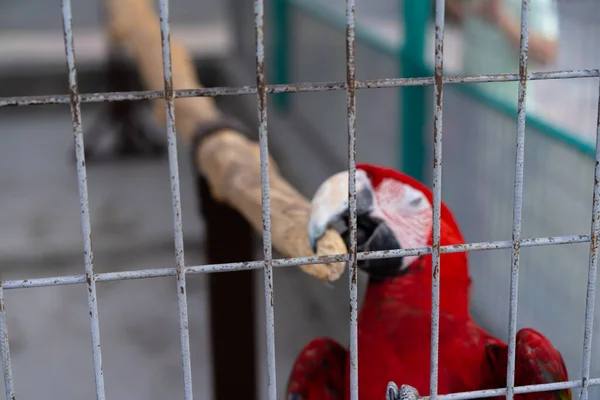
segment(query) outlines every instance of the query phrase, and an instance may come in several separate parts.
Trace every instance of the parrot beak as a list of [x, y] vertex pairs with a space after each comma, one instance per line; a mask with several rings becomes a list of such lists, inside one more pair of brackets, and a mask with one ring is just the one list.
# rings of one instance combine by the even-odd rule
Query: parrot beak
[[[342, 171], [332, 176], [321, 184], [317, 190], [312, 200], [310, 218], [308, 226], [308, 234], [310, 243], [314, 251], [316, 251], [316, 243], [330, 225], [348, 218], [348, 187], [349, 175], [348, 171]], [[357, 214], [359, 216], [369, 215], [373, 210], [374, 206], [374, 195], [372, 186], [364, 170], [357, 169], [356, 174]], [[347, 232], [347, 226], [337, 229], [342, 234]]]
[[[319, 187], [311, 203], [311, 213], [308, 226], [308, 233], [310, 244], [316, 253], [316, 243], [328, 227], [333, 225], [345, 242], [347, 247], [350, 248], [350, 243], [348, 223], [349, 216], [348, 203], [348, 172], [344, 171], [332, 176]], [[382, 219], [375, 216], [378, 208], [376, 202], [375, 192], [369, 178], [364, 170], [357, 169], [356, 173], [357, 219], [357, 230], [356, 235], [358, 252], [399, 249], [400, 245], [394, 234], [388, 226]], [[362, 260], [358, 262], [358, 267], [369, 274], [373, 278], [378, 279], [396, 275], [402, 262], [397, 259], [384, 259]]]

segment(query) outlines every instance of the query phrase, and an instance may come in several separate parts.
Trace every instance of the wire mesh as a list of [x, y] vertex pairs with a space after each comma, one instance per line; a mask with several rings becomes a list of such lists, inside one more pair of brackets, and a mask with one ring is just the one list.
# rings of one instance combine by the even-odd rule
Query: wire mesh
[[[186, 399], [193, 399], [186, 289], [186, 274], [257, 269], [264, 269], [268, 384], [268, 399], [275, 400], [276, 394], [273, 268], [342, 261], [349, 264], [350, 338], [350, 399], [358, 400], [358, 353], [357, 320], [358, 309], [357, 264], [359, 260], [433, 254], [430, 395], [430, 399], [466, 399], [504, 395], [512, 399], [515, 394], [566, 388], [580, 388], [581, 399], [587, 399], [589, 386], [600, 385], [600, 378], [591, 378], [593, 321], [600, 227], [600, 87], [599, 94], [592, 214], [590, 234], [522, 238], [521, 228], [525, 168], [525, 95], [528, 80], [538, 80], [600, 77], [599, 70], [573, 70], [527, 73], [528, 23], [529, 0], [522, 0], [521, 18], [520, 66], [518, 74], [507, 74], [443, 77], [444, 0], [435, 0], [435, 72], [433, 78], [357, 80], [355, 68], [355, 0], [346, 0], [346, 81], [280, 85], [267, 85], [265, 75], [264, 0], [254, 0], [256, 63], [256, 86], [207, 88], [173, 91], [169, 26], [169, 0], [160, 0], [159, 7], [165, 87], [163, 91], [79, 94], [77, 84], [70, 0], [63, 0], [61, 4], [69, 84], [69, 95], [33, 96], [0, 98], [0, 107], [67, 103], [71, 105], [77, 167], [82, 231], [84, 246], [85, 274], [47, 278], [0, 282], [0, 354], [2, 359], [7, 398], [14, 398], [15, 392], [12, 375], [3, 290], [87, 283], [96, 392], [97, 399], [105, 398], [96, 289], [96, 282], [176, 276], [179, 308], [182, 363]], [[164, 98], [166, 103], [170, 179], [171, 183], [176, 267], [95, 274], [94, 270], [84, 147], [81, 118], [81, 103], [112, 101], [129, 101]], [[243, 95], [256, 94], [258, 99], [259, 133], [261, 168], [264, 260], [260, 261], [192, 266], [185, 266], [174, 109], [174, 98], [179, 97]], [[348, 192], [350, 238], [349, 253], [329, 256], [273, 259], [270, 226], [270, 200], [268, 167], [267, 112], [267, 93], [346, 91], [347, 112], [349, 188]], [[356, 89], [387, 88], [433, 84], [435, 102], [433, 116], [433, 218], [432, 247], [363, 253], [357, 253], [356, 176]], [[512, 239], [440, 247], [440, 212], [442, 192], [442, 173], [443, 89], [445, 84], [519, 81], [513, 201]], [[511, 249], [511, 281], [509, 317], [509, 356], [506, 388], [438, 396], [439, 286], [440, 254]], [[515, 387], [514, 382], [519, 273], [522, 248], [589, 242], [589, 252], [581, 379], [542, 385]]]

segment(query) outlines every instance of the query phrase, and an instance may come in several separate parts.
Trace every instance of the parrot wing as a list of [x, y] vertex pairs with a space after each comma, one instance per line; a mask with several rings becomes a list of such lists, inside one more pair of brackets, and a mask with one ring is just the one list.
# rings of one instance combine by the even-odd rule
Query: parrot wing
[[302, 349], [294, 364], [287, 386], [287, 400], [342, 400], [344, 396], [344, 376], [347, 354], [347, 350], [331, 338], [315, 338]]
[[[533, 329], [522, 329], [517, 333], [516, 342], [515, 386], [521, 386], [568, 381], [568, 373], [563, 359], [560, 353], [545, 336]], [[486, 345], [487, 353], [491, 368], [495, 375], [497, 387], [502, 387], [506, 385], [507, 364], [508, 356], [508, 345], [495, 340]], [[534, 399], [545, 400], [572, 400], [571, 389], [559, 390], [516, 395], [516, 398], [524, 400]]]

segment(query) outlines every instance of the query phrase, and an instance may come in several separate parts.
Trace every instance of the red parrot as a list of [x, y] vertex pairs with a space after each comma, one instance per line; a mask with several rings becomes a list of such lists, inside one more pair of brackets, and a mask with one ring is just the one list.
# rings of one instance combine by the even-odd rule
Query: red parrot
[[[358, 267], [370, 277], [358, 320], [359, 396], [362, 400], [381, 400], [385, 398], [388, 381], [412, 386], [423, 396], [429, 393], [432, 255], [358, 261]], [[470, 283], [467, 253], [442, 253], [440, 275], [439, 367], [438, 394], [443, 394], [506, 387], [508, 345], [475, 324], [469, 313]], [[432, 193], [427, 187], [410, 177], [391, 169], [360, 163], [356, 171], [358, 244], [358, 251], [372, 251], [426, 247], [432, 245]], [[349, 400], [349, 352], [331, 338], [316, 338], [304, 347], [293, 366], [287, 389], [287, 400]], [[517, 333], [515, 386], [567, 381], [568, 375], [562, 356], [542, 334], [532, 329], [522, 329]], [[319, 187], [313, 199], [308, 230], [312, 247], [329, 226], [344, 225], [337, 228], [348, 245], [348, 202], [347, 198], [348, 172], [344, 171], [332, 176]], [[441, 246], [465, 243], [459, 227], [448, 207], [441, 203]], [[516, 395], [516, 399], [565, 400], [573, 398], [569, 390]]]

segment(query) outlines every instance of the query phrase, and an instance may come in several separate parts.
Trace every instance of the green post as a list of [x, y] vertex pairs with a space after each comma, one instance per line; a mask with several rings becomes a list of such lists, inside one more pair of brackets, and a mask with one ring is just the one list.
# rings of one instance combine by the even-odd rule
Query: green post
[[[426, 86], [408, 86], [400, 88], [399, 93], [401, 97], [400, 127], [401, 147], [400, 170], [420, 181], [424, 182], [425, 138], [426, 110]], [[402, 77], [409, 78], [422, 76], [425, 63], [424, 54], [427, 22], [431, 14], [431, 0], [404, 0], [404, 14], [405, 42], [399, 53], [400, 70]]]
[[[290, 56], [289, 46], [291, 44], [289, 40], [290, 20], [290, 6], [287, 0], [273, 0], [272, 4], [273, 14], [273, 20], [271, 26], [273, 26], [273, 32], [272, 36], [274, 41], [273, 62], [272, 70], [274, 74], [272, 81], [275, 84], [289, 84]], [[289, 94], [285, 93], [273, 95], [273, 103], [277, 110], [281, 112], [287, 112], [289, 109]]]

